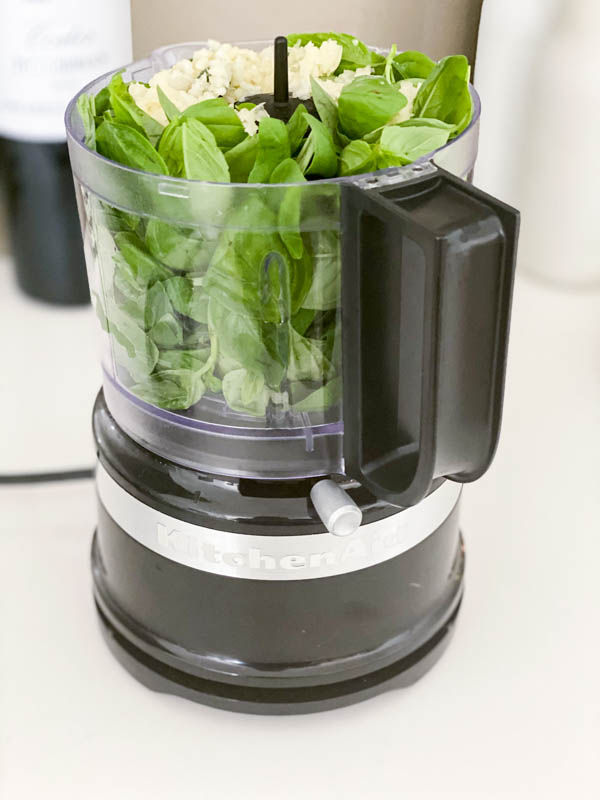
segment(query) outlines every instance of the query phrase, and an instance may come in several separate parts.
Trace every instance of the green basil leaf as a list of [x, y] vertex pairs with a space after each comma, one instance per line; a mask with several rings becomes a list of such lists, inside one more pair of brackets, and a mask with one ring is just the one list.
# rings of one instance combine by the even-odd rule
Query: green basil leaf
[[335, 231], [324, 230], [311, 235], [312, 248], [313, 276], [310, 289], [304, 299], [302, 304], [304, 309], [325, 310], [335, 309], [340, 303], [341, 269], [340, 243], [339, 234]]
[[160, 104], [169, 122], [179, 118], [181, 112], [179, 110], [175, 105], [167, 96], [159, 85], [157, 85], [157, 93]]
[[156, 367], [158, 372], [166, 370], [180, 370], [184, 369], [198, 372], [203, 369], [210, 354], [210, 348], [204, 348], [193, 350], [183, 350], [179, 349], [171, 350], [163, 350], [160, 352]]
[[187, 328], [184, 331], [183, 347], [191, 349], [204, 349], [210, 346], [210, 335], [208, 331], [204, 326], [199, 325], [191, 329]]
[[98, 127], [96, 131], [96, 143], [98, 152], [110, 159], [129, 167], [156, 174], [168, 175], [168, 169], [163, 159], [150, 143], [140, 132], [129, 126], [107, 120], [104, 120]]
[[102, 223], [109, 231], [114, 233], [122, 231], [136, 231], [139, 227], [141, 223], [141, 218], [133, 213], [126, 212], [101, 202], [102, 216]]
[[95, 115], [98, 117], [102, 116], [110, 107], [110, 96], [109, 87], [107, 85], [96, 94], [94, 99]]
[[214, 244], [206, 242], [196, 231], [177, 227], [157, 218], [153, 218], [148, 221], [146, 232], [145, 244], [152, 255], [169, 267], [176, 270], [196, 273], [203, 272], [207, 267], [214, 250]]
[[469, 86], [470, 69], [467, 58], [462, 55], [447, 56], [439, 62], [421, 85], [413, 103], [413, 113], [414, 117], [434, 118], [453, 125], [455, 137], [467, 127], [472, 117], [473, 107]]
[[[219, 347], [217, 369], [218, 373], [222, 376], [233, 370], [242, 368], [240, 362], [235, 358], [224, 352], [222, 347]], [[210, 312], [210, 303], [209, 305], [209, 314]]]
[[181, 120], [187, 120], [192, 119], [200, 122], [208, 128], [214, 136], [217, 144], [220, 148], [227, 150], [237, 145], [247, 137], [243, 124], [233, 108], [222, 98], [215, 98], [202, 101], [187, 108], [181, 113]]
[[123, 366], [134, 381], [139, 381], [152, 372], [156, 365], [158, 358], [158, 349], [150, 337], [146, 335], [142, 327], [121, 311], [113, 306], [110, 310], [108, 321], [108, 327], [113, 340], [113, 350], [117, 363]]
[[247, 138], [224, 154], [229, 168], [232, 183], [244, 183], [248, 181], [249, 175], [253, 168], [258, 150], [258, 136], [256, 135]]
[[[280, 319], [275, 321], [268, 319], [263, 319], [260, 323], [260, 335], [267, 359], [267, 363], [261, 368], [265, 375], [266, 382], [273, 388], [279, 390], [289, 359], [289, 325], [286, 320], [290, 317], [290, 303], [289, 270], [279, 270], [283, 260], [276, 258], [271, 258], [266, 264], [266, 277], [263, 283], [269, 304], [272, 301], [278, 305], [280, 310]], [[243, 359], [241, 364], [248, 366], [247, 360]]]
[[287, 123], [287, 127], [290, 144], [290, 153], [293, 157], [300, 147], [309, 127], [306, 117], [308, 113], [304, 105], [301, 102], [296, 108]]
[[[122, 312], [133, 322], [145, 331], [147, 330], [145, 323], [145, 298], [143, 293], [139, 293], [136, 299], [126, 299], [118, 298], [115, 296], [114, 301]], [[115, 283], [115, 289], [117, 288]]]
[[420, 157], [428, 154], [447, 143], [450, 132], [447, 128], [442, 128], [435, 126], [415, 126], [394, 125], [384, 128], [378, 148], [378, 167], [402, 165], [410, 163]]
[[206, 386], [207, 390], [215, 394], [222, 394], [222, 381], [212, 373], [210, 372], [203, 376], [204, 382]]
[[173, 273], [146, 251], [142, 242], [135, 233], [122, 231], [114, 235], [114, 240], [118, 249], [131, 271], [132, 277], [140, 288], [145, 288], [159, 281], [172, 277]]
[[122, 300], [131, 300], [137, 303], [141, 296], [147, 285], [138, 282], [137, 277], [132, 268], [120, 252], [113, 256], [114, 267], [113, 276], [113, 287], [115, 295], [115, 299], [120, 302]]
[[335, 146], [332, 135], [323, 122], [306, 113], [306, 118], [311, 129], [310, 133], [296, 159], [300, 168], [305, 175], [313, 175], [326, 178], [335, 176], [337, 172], [338, 160]]
[[[368, 133], [363, 136], [361, 140], [354, 140], [357, 141], [362, 141], [370, 145], [377, 143], [380, 139], [382, 133], [386, 126], [381, 126]], [[349, 140], [348, 144], [350, 144], [352, 140]]]
[[287, 378], [291, 381], [321, 381], [330, 369], [330, 365], [324, 354], [319, 342], [302, 336], [292, 327], [291, 332], [291, 340], [290, 357], [287, 372]]
[[180, 118], [175, 118], [167, 125], [162, 134], [158, 144], [158, 152], [165, 162], [168, 171], [167, 174], [177, 177], [185, 177], [185, 168], [183, 156], [183, 147], [182, 143], [183, 131]]
[[384, 68], [383, 73], [385, 80], [392, 85], [395, 83], [393, 72], [393, 60], [397, 52], [397, 48], [395, 44], [393, 44], [389, 51], [388, 55], [386, 56]]
[[260, 120], [258, 132], [258, 146], [256, 160], [248, 178], [248, 183], [268, 183], [272, 172], [282, 161], [290, 157], [290, 145], [288, 133], [285, 123], [281, 120], [275, 118], [267, 117]]
[[256, 193], [230, 214], [229, 227], [221, 236], [205, 277], [204, 286], [209, 296], [231, 311], [250, 316], [258, 320], [277, 323], [290, 317], [289, 277], [291, 269], [291, 261], [287, 250], [277, 232], [277, 215]]
[[341, 150], [342, 149], [347, 146], [353, 140], [341, 131], [338, 124], [334, 138], [334, 139], [338, 144]]
[[265, 374], [265, 381], [272, 386], [278, 386], [285, 375], [285, 365], [272, 356], [263, 341], [262, 326], [259, 320], [245, 314], [233, 312], [211, 297], [209, 304], [209, 327], [213, 330], [218, 342], [219, 366], [223, 374], [232, 369], [244, 367], [253, 373]]
[[[413, 128], [417, 127], [428, 128], [436, 128], [442, 131], [446, 131], [450, 137], [454, 129], [454, 125], [434, 118], [420, 117], [414, 117], [400, 123], [396, 123], [393, 127], [398, 127], [403, 128], [408, 127]], [[383, 127], [382, 131], [386, 129]]]
[[293, 404], [291, 409], [297, 412], [314, 412], [326, 410], [338, 402], [341, 397], [341, 378], [338, 377], [331, 380], [327, 383], [308, 395], [303, 399]]
[[303, 46], [310, 42], [319, 47], [325, 41], [332, 40], [341, 45], [343, 49], [341, 60], [335, 73], [338, 74], [348, 69], [352, 70], [384, 62], [383, 58], [369, 49], [365, 44], [350, 34], [329, 32], [324, 33], [293, 34], [288, 36], [288, 45], [291, 47], [298, 42]]
[[233, 410], [254, 416], [264, 416], [269, 399], [269, 392], [265, 385], [264, 375], [257, 373], [253, 373], [246, 369], [237, 369], [229, 372], [223, 377], [222, 388], [223, 394], [227, 403]]
[[145, 330], [151, 328], [162, 314], [172, 310], [167, 297], [160, 282], [144, 286], [137, 282], [136, 278], [130, 266], [125, 260], [121, 253], [117, 253], [113, 258], [115, 265], [113, 275], [113, 299], [121, 312], [137, 325]]
[[[285, 192], [279, 207], [278, 214], [278, 221], [279, 233], [291, 256], [295, 259], [299, 259], [303, 256], [304, 248], [300, 227], [302, 191], [302, 187], [292, 187]], [[303, 183], [307, 181], [295, 160], [288, 158], [281, 162], [271, 174], [270, 183]]]
[[299, 334], [304, 335], [314, 320], [316, 312], [312, 309], [302, 308], [292, 317], [292, 325]]
[[355, 175], [371, 171], [375, 168], [375, 156], [371, 147], [367, 142], [360, 140], [350, 142], [343, 150], [340, 155], [340, 159], [339, 176], [348, 176]]
[[158, 281], [145, 292], [144, 299], [144, 326], [146, 330], [153, 329], [158, 322], [173, 311], [165, 287], [164, 283]]
[[205, 387], [202, 377], [195, 371], [188, 369], [170, 369], [155, 373], [147, 380], [132, 387], [132, 392], [142, 399], [151, 404], [162, 408], [172, 410], [187, 409], [199, 401], [204, 393]]
[[359, 76], [342, 89], [338, 102], [339, 117], [341, 130], [352, 139], [359, 139], [370, 132], [386, 123], [402, 108], [407, 104], [407, 98], [398, 90], [389, 84], [383, 77], [373, 76]]
[[138, 107], [130, 93], [127, 85], [123, 81], [121, 73], [117, 73], [113, 77], [108, 86], [111, 107], [118, 122], [132, 127], [148, 138], [152, 146], [156, 145], [163, 131], [163, 125]]
[[170, 310], [161, 316], [155, 323], [149, 331], [149, 336], [156, 345], [161, 348], [170, 348], [183, 344], [183, 332], [182, 327], [179, 321]]
[[313, 78], [311, 78], [311, 86], [312, 96], [316, 109], [321, 120], [326, 126], [334, 138], [338, 127], [338, 109], [336, 104], [319, 83]]
[[[417, 117], [413, 117], [400, 123], [395, 123], [393, 127], [420, 127], [437, 128], [448, 132], [448, 137], [452, 136], [454, 129], [453, 125], [433, 118]], [[391, 125], [385, 125], [365, 135], [361, 141], [363, 141], [371, 145], [378, 143], [380, 141], [382, 134], [388, 127], [392, 127]]]
[[84, 142], [87, 147], [93, 150], [96, 150], [96, 124], [95, 120], [96, 116], [95, 105], [95, 101], [93, 96], [88, 94], [81, 94], [77, 101], [77, 108], [83, 123], [84, 129]]
[[290, 289], [291, 313], [295, 314], [303, 304], [304, 299], [310, 289], [313, 277], [313, 261], [310, 253], [305, 247], [301, 258], [293, 260], [291, 267]]
[[435, 66], [435, 62], [419, 51], [405, 51], [394, 56], [392, 60], [392, 65], [398, 79], [421, 78], [427, 78]]
[[182, 149], [185, 172], [185, 177], [190, 179], [214, 182], [228, 182], [230, 177], [227, 163], [223, 154], [218, 147], [212, 134], [207, 127], [197, 120], [188, 118], [183, 124], [182, 143]]
[[208, 321], [208, 297], [199, 285], [195, 285], [193, 281], [183, 277], [174, 277], [169, 279], [162, 284], [165, 287], [166, 293], [173, 307], [177, 312], [198, 322], [206, 324]]

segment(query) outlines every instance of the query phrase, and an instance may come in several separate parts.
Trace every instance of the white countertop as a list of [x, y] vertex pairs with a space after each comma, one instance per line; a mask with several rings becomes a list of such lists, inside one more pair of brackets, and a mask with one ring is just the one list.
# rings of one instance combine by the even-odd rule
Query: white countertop
[[[0, 489], [0, 795], [8, 800], [35, 799], [240, 798], [430, 798], [597, 798], [600, 794], [597, 759], [600, 730], [600, 498], [597, 455], [600, 450], [600, 295], [570, 294], [519, 280], [516, 291], [503, 434], [497, 457], [488, 475], [464, 491], [462, 523], [467, 549], [467, 589], [454, 640], [437, 666], [418, 684], [345, 709], [301, 717], [254, 717], [210, 709], [176, 698], [152, 693], [137, 683], [114, 660], [102, 642], [92, 607], [89, 550], [95, 515], [92, 481]], [[59, 417], [51, 427], [42, 426], [52, 447], [65, 419]], [[67, 395], [80, 376], [64, 370], [60, 390]], [[21, 403], [2, 395], [11, 415], [20, 413]], [[19, 444], [10, 431], [11, 448]], [[32, 445], [24, 439], [23, 454]]]
[[27, 297], [17, 288], [12, 264], [8, 256], [0, 256], [0, 336], [2, 358], [0, 372], [0, 475], [80, 469], [90, 466], [95, 457], [90, 424], [90, 411], [101, 380], [96, 333], [97, 322], [91, 307], [64, 307], [48, 305]]

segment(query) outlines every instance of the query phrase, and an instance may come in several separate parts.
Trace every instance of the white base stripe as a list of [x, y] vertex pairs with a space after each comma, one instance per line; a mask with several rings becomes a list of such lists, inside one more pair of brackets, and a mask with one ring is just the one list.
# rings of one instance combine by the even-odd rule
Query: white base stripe
[[319, 534], [280, 536], [247, 535], [197, 526], [162, 513], [144, 504], [125, 491], [99, 463], [97, 471], [97, 488], [100, 499], [112, 519], [129, 535], [141, 544], [166, 558], [195, 569], [236, 578], [268, 580], [296, 580], [320, 578], [343, 574], [378, 564], [409, 550], [433, 533], [449, 516], [459, 499], [461, 488], [459, 484], [447, 481], [417, 505], [381, 520], [361, 526], [354, 535], [340, 538], [327, 532]]

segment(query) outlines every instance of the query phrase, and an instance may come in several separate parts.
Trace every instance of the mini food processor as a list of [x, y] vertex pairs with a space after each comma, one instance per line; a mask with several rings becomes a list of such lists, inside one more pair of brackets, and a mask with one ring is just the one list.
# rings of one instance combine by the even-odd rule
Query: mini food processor
[[[98, 524], [92, 547], [94, 591], [101, 626], [109, 647], [125, 668], [148, 687], [226, 709], [268, 714], [313, 712], [345, 705], [415, 681], [435, 663], [448, 643], [459, 609], [463, 587], [464, 555], [458, 513], [461, 484], [479, 478], [490, 465], [499, 434], [518, 220], [516, 211], [470, 185], [478, 137], [479, 100], [471, 88], [475, 112], [467, 128], [443, 148], [407, 166], [349, 177], [292, 184], [210, 183], [147, 173], [114, 163], [86, 147], [75, 98], [67, 110], [68, 140], [80, 211], [92, 298], [101, 324], [103, 384], [92, 415], [97, 450]], [[155, 71], [190, 56], [203, 42], [164, 48], [125, 69], [124, 80], [147, 81]], [[83, 90], [96, 93], [110, 82], [107, 74]]]

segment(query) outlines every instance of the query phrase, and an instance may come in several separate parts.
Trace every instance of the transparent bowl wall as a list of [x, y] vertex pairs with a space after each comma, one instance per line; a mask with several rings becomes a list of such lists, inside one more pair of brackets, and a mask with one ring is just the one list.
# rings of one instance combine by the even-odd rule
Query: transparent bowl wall
[[[101, 324], [105, 398], [115, 419], [132, 438], [169, 459], [212, 472], [260, 478], [309, 476], [343, 471], [341, 407], [340, 214], [341, 186], [357, 178], [336, 179], [295, 185], [217, 184], [142, 173], [108, 160], [83, 145], [83, 126], [76, 108], [77, 96], [69, 105], [66, 116], [68, 143], [78, 199], [92, 299]], [[473, 90], [475, 113], [470, 126], [456, 139], [425, 158], [468, 180], [476, 157], [479, 120], [479, 99]], [[126, 68], [123, 80], [144, 80], [207, 44], [199, 41], [163, 48]], [[379, 172], [400, 181], [414, 176], [414, 165]], [[111, 72], [81, 90], [96, 93], [110, 82]], [[280, 210], [299, 208], [292, 225]], [[241, 44], [257, 49], [270, 45], [267, 41]]]

